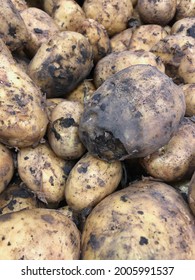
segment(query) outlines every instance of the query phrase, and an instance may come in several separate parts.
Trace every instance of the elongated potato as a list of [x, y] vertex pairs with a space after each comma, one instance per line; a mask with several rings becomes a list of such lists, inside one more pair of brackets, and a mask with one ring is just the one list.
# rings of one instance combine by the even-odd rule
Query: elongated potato
[[181, 85], [181, 87], [184, 93], [185, 97], [186, 106], [186, 110], [185, 115], [191, 117], [193, 117], [195, 114], [195, 84], [183, 84], [185, 85]]
[[91, 212], [87, 218], [82, 235], [81, 250], [81, 258], [85, 260], [179, 260], [195, 260], [195, 220], [187, 204], [183, 199], [180, 193], [170, 186], [160, 182], [150, 181], [138, 181], [123, 189], [110, 195], [101, 201]]
[[74, 223], [68, 218], [57, 210], [49, 209], [25, 209], [17, 212], [5, 214], [0, 216], [0, 259], [5, 260], [70, 260], [79, 259], [80, 253], [80, 234]]
[[5, 190], [12, 178], [14, 174], [14, 162], [12, 152], [4, 145], [0, 143], [0, 193], [1, 193]]
[[87, 208], [93, 207], [99, 202], [106, 196], [114, 191], [118, 186], [122, 178], [122, 166], [119, 161], [111, 163], [106, 162], [96, 158], [88, 153], [80, 159], [72, 169], [69, 175], [66, 183], [65, 192], [65, 197], [68, 205], [74, 210], [79, 211], [83, 210]]

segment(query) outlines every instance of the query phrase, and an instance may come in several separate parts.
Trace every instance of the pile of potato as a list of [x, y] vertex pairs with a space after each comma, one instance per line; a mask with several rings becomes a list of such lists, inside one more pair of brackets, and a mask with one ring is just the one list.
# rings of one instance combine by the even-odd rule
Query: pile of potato
[[73, 259], [89, 260], [112, 259], [146, 259], [195, 259], [195, 0], [161, 0], [157, 1], [145, 0], [86, 0], [82, 1], [68, 0], [0, 0], [1, 7], [0, 44], [0, 259], [24, 260]]

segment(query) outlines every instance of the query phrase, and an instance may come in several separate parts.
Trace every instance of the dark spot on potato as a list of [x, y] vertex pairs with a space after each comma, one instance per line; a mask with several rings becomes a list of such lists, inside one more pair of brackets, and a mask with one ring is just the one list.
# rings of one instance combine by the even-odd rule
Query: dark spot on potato
[[16, 38], [16, 27], [15, 27], [10, 24], [9, 25], [8, 34], [14, 38]]
[[36, 170], [32, 167], [29, 168], [29, 169], [32, 175], [35, 174]]
[[54, 186], [54, 180], [53, 176], [50, 176], [49, 181], [49, 183], [52, 185], [50, 186]]
[[76, 45], [72, 45], [72, 50], [75, 50], [76, 49]]
[[81, 163], [77, 169], [78, 173], [86, 173], [88, 169], [89, 163], [82, 163], [82, 165]]
[[7, 214], [2, 214], [4, 215], [0, 216], [0, 222], [7, 221], [7, 220], [11, 220], [12, 218], [12, 213], [5, 213]]
[[120, 198], [121, 201], [126, 202], [128, 201], [128, 196], [126, 195], [122, 195]]
[[188, 29], [187, 30], [187, 36], [189, 36], [195, 38], [195, 24], [194, 24]]
[[98, 177], [97, 180], [98, 184], [100, 187], [104, 187], [105, 185], [104, 179], [103, 181], [102, 179]]
[[44, 31], [38, 28], [34, 28], [34, 32], [38, 34], [42, 34], [43, 32]]
[[30, 157], [26, 156], [25, 155], [24, 160], [28, 160], [29, 158]]
[[75, 126], [76, 124], [74, 120], [74, 118], [70, 118], [72, 117], [68, 118], [61, 118], [60, 121], [60, 126], [64, 128], [68, 128], [72, 126]]
[[90, 185], [86, 185], [87, 190], [88, 189], [91, 189], [91, 186]]
[[51, 132], [55, 134], [54, 135], [57, 141], [61, 139], [61, 135], [59, 134], [55, 128], [55, 122], [54, 122], [51, 127]]
[[141, 236], [140, 239], [139, 243], [142, 247], [142, 245], [147, 245], [148, 243], [148, 239], [145, 237]]
[[45, 215], [41, 215], [41, 218], [45, 221], [50, 224], [53, 224], [54, 220], [55, 221], [53, 216], [49, 214], [43, 214]]
[[27, 198], [32, 197], [35, 195], [30, 191], [31, 190], [25, 187], [20, 187], [16, 189], [11, 192], [11, 193], [15, 198], [19, 197], [20, 198]]
[[4, 241], [5, 240], [5, 236], [2, 236], [1, 240]]
[[90, 240], [89, 238], [88, 244], [93, 248], [91, 249], [96, 250], [100, 248], [105, 239], [103, 236], [102, 238], [98, 240], [96, 236], [96, 235], [91, 233], [90, 236]]
[[137, 211], [138, 214], [143, 215], [144, 213], [145, 212], [138, 210], [140, 211]]
[[101, 99], [101, 94], [99, 92], [98, 94], [94, 94], [92, 97], [92, 100], [99, 102]]
[[11, 246], [11, 243], [9, 242], [8, 241], [7, 246]]
[[106, 103], [105, 105], [104, 103], [100, 105], [100, 109], [103, 111], [105, 111], [106, 107]]

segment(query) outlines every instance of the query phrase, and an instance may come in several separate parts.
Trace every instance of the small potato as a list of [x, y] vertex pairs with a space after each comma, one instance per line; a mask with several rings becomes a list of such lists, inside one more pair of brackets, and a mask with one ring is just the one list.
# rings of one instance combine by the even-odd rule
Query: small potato
[[93, 57], [94, 63], [96, 63], [102, 58], [107, 55], [110, 51], [111, 46], [110, 45], [110, 40], [108, 36], [107, 32], [103, 25], [93, 19], [85, 19], [80, 25], [77, 29], [77, 31], [87, 37], [92, 47], [93, 53]]
[[155, 66], [157, 68], [162, 72], [164, 72], [165, 68], [161, 60], [152, 53], [147, 51], [139, 50], [141, 51], [134, 51], [128, 50], [130, 51], [125, 51], [116, 53], [112, 53], [108, 55], [99, 61], [96, 66], [94, 70], [94, 83], [97, 89], [106, 79], [107, 79], [113, 75], [121, 70], [133, 65], [144, 64]]
[[191, 17], [195, 16], [195, 4], [194, 0], [178, 0], [177, 3], [176, 16], [176, 20], [179, 20], [187, 17]]
[[18, 166], [18, 170], [19, 176], [29, 189], [33, 191], [42, 202], [46, 203], [50, 203], [57, 204], [64, 199], [64, 191], [67, 177], [70, 171], [74, 164], [72, 161], [66, 161], [62, 159], [57, 157], [50, 147], [46, 144], [40, 144], [35, 148], [24, 148], [19, 151], [17, 160]]
[[143, 166], [148, 173], [155, 178], [160, 179], [167, 182], [178, 181], [184, 178], [191, 170], [194, 166], [195, 158], [195, 123], [186, 118], [185, 118], [178, 129], [168, 143], [168, 144], [160, 148], [159, 150], [140, 160]]
[[0, 259], [3, 260], [78, 260], [80, 257], [80, 234], [75, 224], [68, 218], [57, 210], [51, 209], [25, 209], [23, 210], [6, 214], [0, 216]]
[[130, 44], [129, 49], [132, 50], [141, 50], [150, 51], [150, 50], [155, 44], [168, 35], [167, 29], [159, 25], [153, 24], [145, 24], [147, 25], [142, 25], [136, 28], [133, 33], [132, 35]]
[[0, 193], [1, 193], [5, 190], [12, 178], [14, 174], [14, 163], [13, 156], [10, 150], [4, 145], [0, 143]]
[[81, 115], [83, 112], [83, 106], [81, 103], [73, 101], [64, 100], [64, 101], [59, 103], [53, 110], [51, 114], [51, 122], [49, 126], [48, 133], [48, 140], [50, 145], [52, 149], [58, 157], [68, 160], [73, 159], [77, 159], [81, 157], [84, 153], [86, 149], [79, 138], [78, 133], [78, 128]]
[[72, 169], [69, 175], [66, 183], [65, 192], [65, 196], [67, 204], [75, 211], [80, 211], [86, 208], [93, 207], [105, 197], [109, 194], [113, 192], [118, 186], [122, 178], [122, 164], [118, 161], [111, 163], [106, 162], [96, 158], [88, 153], [78, 161]]
[[188, 84], [193, 83], [195, 83], [195, 48], [193, 49], [188, 49], [188, 50], [182, 58], [179, 66], [178, 71], [179, 76], [183, 79], [184, 83]]
[[195, 217], [195, 171], [194, 173], [189, 184], [188, 198], [188, 202], [191, 210]]
[[160, 0], [156, 1], [146, 0], [138, 0], [137, 7], [141, 18], [145, 23], [156, 24], [163, 26], [167, 25], [173, 18], [176, 12], [177, 2], [177, 0]]
[[66, 99], [62, 98], [50, 98], [52, 99], [47, 99], [46, 102], [46, 109], [49, 121], [51, 122], [51, 115], [54, 108], [60, 103]]
[[186, 35], [195, 38], [195, 17], [187, 17], [182, 19], [181, 19], [177, 21], [172, 25], [171, 30], [171, 34], [175, 34], [177, 33]]
[[131, 42], [132, 34], [133, 33], [132, 28], [128, 28], [115, 35], [110, 39], [111, 47], [111, 51], [114, 52], [119, 52], [129, 50], [130, 42]]
[[81, 34], [76, 32], [69, 31], [65, 31], [59, 33], [52, 37], [47, 43], [43, 43], [31, 61], [29, 65], [28, 72], [29, 75], [34, 81], [42, 90], [44, 92], [46, 92], [47, 98], [62, 97], [69, 93], [73, 90], [87, 77], [91, 70], [93, 66], [92, 48], [87, 38]]
[[100, 1], [94, 0], [85, 0], [83, 5], [83, 9], [85, 13], [87, 18], [91, 18], [97, 21], [105, 27], [109, 36], [112, 36], [126, 29], [128, 21], [131, 17], [133, 12], [133, 7], [131, 1], [127, 0], [120, 0], [122, 1], [114, 0], [98, 0]]
[[59, 32], [59, 28], [58, 27], [50, 16], [45, 12], [37, 8], [35, 8], [31, 7], [31, 8], [26, 9], [20, 13], [23, 20], [26, 26], [28, 34], [29, 37], [25, 46], [29, 54], [29, 55], [34, 56], [41, 45], [42, 43], [47, 42], [52, 35], [54, 35]]
[[186, 107], [186, 111], [185, 115], [191, 117], [195, 116], [195, 84], [184, 84], [186, 85], [182, 85], [181, 87], [184, 93], [185, 97]]

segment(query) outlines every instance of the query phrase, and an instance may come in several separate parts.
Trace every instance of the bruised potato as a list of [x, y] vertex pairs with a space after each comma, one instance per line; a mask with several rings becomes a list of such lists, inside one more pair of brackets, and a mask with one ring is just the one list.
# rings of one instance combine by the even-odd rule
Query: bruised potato
[[23, 210], [6, 214], [0, 216], [0, 259], [5, 260], [75, 260], [79, 259], [80, 253], [80, 234], [75, 224], [68, 218], [57, 210], [49, 209], [25, 209]]
[[93, 207], [99, 202], [106, 196], [114, 191], [118, 186], [122, 178], [122, 164], [118, 161], [111, 163], [106, 162], [96, 158], [88, 153], [78, 161], [72, 169], [69, 175], [66, 183], [65, 192], [65, 197], [68, 205], [74, 210], [79, 211], [89, 208]]
[[186, 106], [186, 110], [185, 115], [191, 117], [193, 117], [195, 114], [195, 84], [183, 84], [185, 85], [181, 85], [181, 87], [184, 93], [185, 97]]
[[11, 180], [14, 174], [14, 163], [13, 156], [10, 150], [4, 145], [0, 143], [0, 193], [2, 193], [4, 191]]
[[85, 260], [180, 260], [195, 260], [195, 221], [188, 206], [183, 199], [180, 193], [170, 186], [161, 182], [149, 181], [138, 181], [123, 189], [113, 193], [101, 201], [91, 212], [87, 218], [82, 234], [81, 247], [81, 258]]
[[50, 38], [48, 42], [42, 44], [36, 54], [31, 61], [29, 65], [28, 72], [29, 75], [40, 88], [45, 92], [46, 92], [47, 98], [62, 97], [69, 93], [77, 87], [79, 83], [83, 81], [90, 72], [92, 68], [93, 64], [92, 52], [92, 48], [87, 38], [81, 34], [76, 32], [69, 31], [65, 31], [57, 34]]

